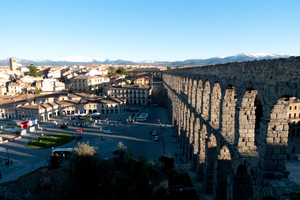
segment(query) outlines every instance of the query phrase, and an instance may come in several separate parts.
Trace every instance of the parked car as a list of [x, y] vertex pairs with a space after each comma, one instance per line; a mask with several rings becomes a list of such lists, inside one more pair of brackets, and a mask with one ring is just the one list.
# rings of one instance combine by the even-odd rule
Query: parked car
[[76, 139], [77, 141], [82, 139], [82, 138], [81, 134], [80, 136], [77, 136]]
[[83, 132], [83, 129], [81, 128], [77, 129], [76, 128], [76, 132]]
[[159, 141], [159, 136], [155, 136], [154, 139], [154, 141]]
[[121, 150], [115, 149], [117, 150], [113, 150], [113, 155], [119, 155], [120, 151]]
[[107, 130], [103, 133], [112, 134], [112, 131], [111, 130]]
[[157, 131], [152, 131], [149, 133], [153, 136], [156, 136], [158, 134]]
[[139, 122], [147, 121], [147, 118], [143, 117], [138, 117], [137, 120]]
[[159, 105], [157, 104], [152, 104], [153, 107], [159, 107]]
[[70, 126], [67, 124], [61, 124], [60, 127], [63, 128], [68, 128]]

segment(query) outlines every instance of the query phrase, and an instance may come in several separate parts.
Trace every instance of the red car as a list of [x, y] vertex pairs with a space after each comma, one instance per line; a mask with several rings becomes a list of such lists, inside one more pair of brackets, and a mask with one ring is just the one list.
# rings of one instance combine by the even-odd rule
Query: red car
[[83, 132], [83, 129], [81, 128], [77, 129], [76, 128], [76, 132]]

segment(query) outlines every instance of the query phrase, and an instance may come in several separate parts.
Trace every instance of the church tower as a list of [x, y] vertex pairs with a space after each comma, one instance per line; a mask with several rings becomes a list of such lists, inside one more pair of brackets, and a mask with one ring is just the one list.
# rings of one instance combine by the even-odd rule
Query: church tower
[[15, 58], [10, 58], [10, 69], [11, 71], [15, 71], [17, 68], [17, 59]]

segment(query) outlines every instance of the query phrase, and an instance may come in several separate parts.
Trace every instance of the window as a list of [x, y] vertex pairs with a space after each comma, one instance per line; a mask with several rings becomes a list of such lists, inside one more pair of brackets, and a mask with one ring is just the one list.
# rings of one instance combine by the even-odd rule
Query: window
[[297, 106], [295, 106], [295, 110], [297, 110]]
[[295, 118], [297, 118], [297, 114], [295, 112], [294, 117]]
[[289, 118], [291, 118], [291, 114], [289, 114]]
[[292, 110], [292, 106], [291, 107], [290, 105], [289, 110]]

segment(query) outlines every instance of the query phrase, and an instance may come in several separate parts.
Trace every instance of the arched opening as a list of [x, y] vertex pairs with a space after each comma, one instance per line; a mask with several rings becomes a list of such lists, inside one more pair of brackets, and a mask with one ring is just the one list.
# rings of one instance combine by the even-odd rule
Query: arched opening
[[240, 200], [245, 200], [252, 199], [253, 197], [253, 189], [250, 177], [245, 166], [244, 165], [240, 165], [237, 170], [237, 171], [236, 175], [231, 169], [231, 173], [229, 174], [227, 188], [227, 192], [229, 197], [231, 197], [227, 199]]
[[196, 95], [197, 84], [197, 80], [195, 79], [194, 78], [191, 92], [191, 103], [192, 107], [196, 108], [196, 99], [197, 93]]
[[221, 89], [220, 84], [216, 82], [217, 83], [214, 83], [212, 94], [210, 96], [210, 102], [211, 100], [210, 107], [210, 122], [212, 126], [216, 129], [219, 129], [220, 115], [220, 103], [222, 92], [221, 94]]
[[220, 151], [219, 155], [215, 158], [214, 174], [213, 189], [213, 199], [226, 199], [227, 195], [227, 183], [228, 171], [230, 171], [232, 163], [231, 162], [231, 158], [230, 153], [228, 148], [224, 145]]
[[200, 128], [200, 120], [198, 116], [195, 121], [194, 128], [194, 133], [193, 150], [192, 166], [192, 170], [194, 171], [196, 170], [199, 158], [198, 154], [199, 150], [199, 145], [200, 147], [199, 143], [200, 142], [199, 139], [200, 132], [199, 134]]
[[190, 163], [193, 159], [194, 151], [194, 145], [193, 147], [194, 141], [194, 114], [192, 111], [190, 114], [189, 127], [190, 125], [189, 132], [189, 137], [188, 135], [189, 141], [189, 146], [188, 150], [189, 148], [188, 157]]
[[188, 96], [188, 103], [191, 104], [192, 93], [191, 89], [192, 91], [192, 80], [193, 79], [189, 78], [188, 85], [187, 98]]
[[270, 110], [269, 115], [269, 119], [266, 119], [266, 114], [264, 111], [264, 117], [260, 124], [260, 135], [258, 143], [258, 150], [260, 157], [259, 165], [263, 170], [270, 171], [282, 171], [282, 172], [286, 170], [285, 162], [287, 157], [294, 158], [298, 151], [293, 151], [294, 141], [288, 141], [289, 127], [289, 108], [292, 103], [297, 97], [283, 96], [277, 100], [274, 105], [266, 108], [266, 110]]
[[225, 91], [225, 94], [223, 98], [222, 105], [222, 114], [220, 118], [220, 126], [223, 136], [234, 136], [235, 130], [235, 116], [237, 100], [237, 97], [234, 86], [232, 85], [228, 85]]
[[211, 194], [213, 186], [214, 170], [215, 161], [217, 149], [217, 143], [216, 138], [212, 132], [209, 138], [206, 142], [205, 149], [205, 165], [203, 175], [203, 184], [204, 190], [206, 194]]
[[185, 115], [185, 124], [184, 128], [185, 132], [184, 135], [185, 133], [184, 141], [185, 139], [185, 149], [184, 153], [186, 161], [190, 160], [189, 159], [189, 139], [190, 123], [190, 109], [187, 109], [187, 112], [183, 115]]
[[205, 83], [205, 87], [203, 93], [203, 98], [202, 113], [202, 117], [207, 120], [209, 119], [210, 99], [210, 84], [208, 80]]
[[201, 113], [202, 105], [202, 98], [203, 86], [201, 78], [198, 82], [198, 84], [196, 94], [196, 103], [195, 101], [196, 106], [196, 110], [199, 114]]
[[206, 124], [202, 124], [202, 127], [200, 131], [199, 146], [199, 152], [198, 173], [199, 181], [202, 181], [203, 179], [203, 175], [205, 164], [205, 158], [206, 150], [205, 152], [206, 144], [206, 139], [208, 134], [207, 133], [207, 129]]

